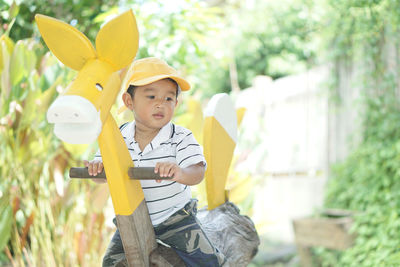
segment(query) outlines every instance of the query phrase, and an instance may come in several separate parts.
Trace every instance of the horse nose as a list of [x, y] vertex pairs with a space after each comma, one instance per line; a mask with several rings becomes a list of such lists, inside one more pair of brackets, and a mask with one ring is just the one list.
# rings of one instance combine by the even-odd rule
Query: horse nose
[[[57, 110], [51, 110], [53, 111], [49, 111], [49, 117], [52, 118], [60, 120], [68, 120], [79, 119], [80, 115], [79, 111], [73, 111], [73, 114], [71, 114], [68, 112]], [[50, 122], [52, 122], [51, 120]]]
[[85, 98], [78, 96], [66, 95], [68, 96], [62, 96], [56, 99], [49, 108], [47, 114], [47, 118], [48, 122], [53, 123], [89, 123], [95, 121], [98, 115], [97, 111], [93, 104]]

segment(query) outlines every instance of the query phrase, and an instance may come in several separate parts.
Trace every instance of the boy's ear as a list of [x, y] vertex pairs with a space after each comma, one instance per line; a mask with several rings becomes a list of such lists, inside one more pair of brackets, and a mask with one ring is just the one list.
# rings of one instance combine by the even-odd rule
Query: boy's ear
[[96, 47], [99, 58], [104, 60], [114, 65], [116, 71], [129, 65], [136, 55], [138, 48], [139, 35], [135, 18], [131, 9], [110, 21], [101, 28], [96, 38]]
[[38, 13], [35, 17], [36, 22], [43, 39], [48, 47], [57, 58], [65, 65], [75, 70], [80, 70], [89, 59], [97, 57], [94, 47], [86, 36], [78, 30], [70, 25], [54, 18], [39, 14]]
[[126, 92], [125, 91], [122, 95], [122, 99], [126, 107], [131, 110], [133, 109], [133, 100], [130, 94]]

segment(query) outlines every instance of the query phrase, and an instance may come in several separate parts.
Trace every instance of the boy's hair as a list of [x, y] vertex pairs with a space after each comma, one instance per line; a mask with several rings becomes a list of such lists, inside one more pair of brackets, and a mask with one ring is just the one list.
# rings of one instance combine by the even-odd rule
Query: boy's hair
[[[174, 83], [176, 87], [176, 98], [177, 98], [181, 90], [177, 82], [174, 80], [170, 78], [166, 78], [164, 79], [170, 81]], [[133, 99], [135, 90], [138, 86], [132, 85], [133, 84], [129, 85], [128, 90], [127, 88], [127, 93], [129, 93]]]

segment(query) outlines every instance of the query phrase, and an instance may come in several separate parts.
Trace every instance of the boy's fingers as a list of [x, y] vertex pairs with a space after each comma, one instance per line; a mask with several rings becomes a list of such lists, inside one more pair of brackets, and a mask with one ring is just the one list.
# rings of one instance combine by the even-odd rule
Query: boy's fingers
[[83, 160], [84, 164], [88, 169], [88, 171], [89, 175], [94, 176], [95, 176], [99, 173], [101, 173], [103, 169], [103, 165], [102, 161], [95, 160], [90, 162], [86, 160]]
[[155, 173], [158, 173], [161, 178], [163, 175], [164, 169], [164, 165], [160, 163], [157, 163], [155, 169]]
[[160, 169], [159, 173], [161, 177], [163, 177], [167, 176], [168, 172], [168, 170], [167, 166], [164, 165], [160, 167]]
[[167, 166], [167, 168], [168, 166], [166, 176], [171, 177], [171, 176], [174, 172], [174, 164], [172, 163]]
[[159, 171], [159, 163], [156, 163], [154, 170], [154, 173], [158, 173]]
[[93, 164], [92, 175], [96, 176], [97, 174], [98, 165], [97, 164]]
[[100, 161], [98, 169], [98, 173], [101, 173], [103, 169], [103, 163], [101, 162]]
[[166, 165], [164, 171], [164, 177], [168, 177], [170, 172], [171, 172], [171, 166], [170, 165]]
[[89, 175], [92, 175], [93, 169], [92, 171], [93, 167], [93, 164], [88, 164], [87, 168], [88, 166], [88, 171]]

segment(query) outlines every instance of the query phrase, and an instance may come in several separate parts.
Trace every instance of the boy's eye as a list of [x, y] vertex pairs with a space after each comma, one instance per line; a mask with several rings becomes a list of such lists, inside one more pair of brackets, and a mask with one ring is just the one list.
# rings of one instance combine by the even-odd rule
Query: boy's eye
[[156, 98], [154, 97], [156, 96], [150, 95], [148, 96], [147, 97], [147, 98], [152, 99]]
[[166, 101], [173, 101], [173, 98], [172, 97], [168, 97], [167, 96]]

